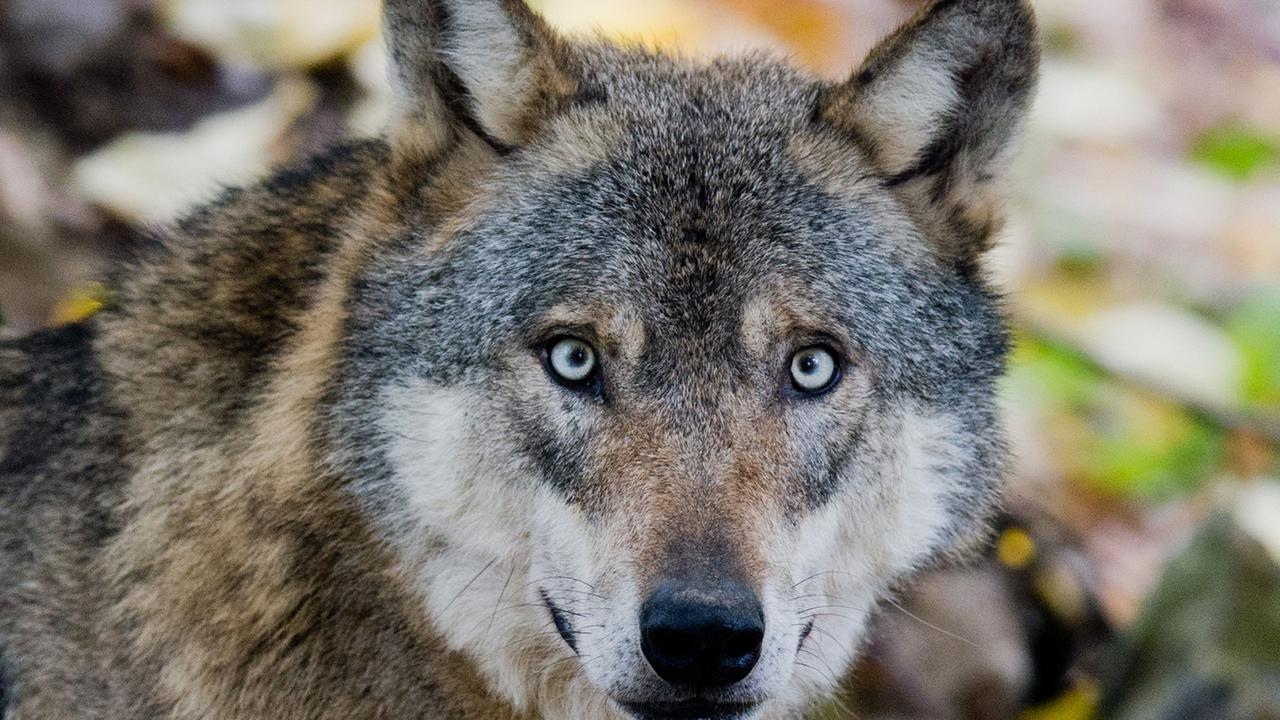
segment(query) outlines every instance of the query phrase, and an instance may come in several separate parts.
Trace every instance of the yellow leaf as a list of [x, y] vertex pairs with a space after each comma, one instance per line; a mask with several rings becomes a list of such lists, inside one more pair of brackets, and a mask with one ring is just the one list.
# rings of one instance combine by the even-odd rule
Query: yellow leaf
[[101, 284], [93, 283], [75, 289], [68, 297], [57, 303], [51, 313], [50, 324], [55, 325], [64, 325], [82, 321], [94, 315], [103, 307], [106, 296], [106, 290]]
[[1018, 720], [1091, 720], [1095, 717], [1099, 698], [1097, 688], [1090, 683], [1080, 683], [1058, 698], [1044, 705], [1021, 714]]
[[1036, 556], [1036, 545], [1034, 540], [1026, 530], [1019, 528], [1010, 528], [1002, 533], [998, 539], [996, 547], [997, 556], [1001, 563], [1012, 569], [1022, 569], [1028, 566]]

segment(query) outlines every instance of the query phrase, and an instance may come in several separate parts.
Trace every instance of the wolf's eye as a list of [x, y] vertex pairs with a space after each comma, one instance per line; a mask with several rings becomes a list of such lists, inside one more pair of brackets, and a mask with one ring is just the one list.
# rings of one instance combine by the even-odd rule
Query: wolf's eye
[[832, 352], [825, 347], [813, 346], [798, 351], [792, 357], [790, 367], [791, 380], [796, 390], [809, 395], [815, 395], [827, 392], [839, 382], [839, 366]]
[[595, 351], [587, 342], [576, 338], [566, 337], [554, 341], [547, 350], [547, 364], [552, 374], [561, 382], [572, 385], [580, 385], [587, 384], [597, 372], [597, 360]]

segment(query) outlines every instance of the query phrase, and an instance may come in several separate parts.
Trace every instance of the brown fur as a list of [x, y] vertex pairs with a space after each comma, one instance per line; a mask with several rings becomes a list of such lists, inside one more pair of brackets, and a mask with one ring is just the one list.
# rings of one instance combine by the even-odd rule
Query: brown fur
[[[1021, 116], [1034, 72], [1026, 5], [1012, 0], [974, 0], [965, 14], [943, 0], [875, 51], [860, 75], [840, 86], [825, 88], [764, 60], [705, 65], [563, 41], [518, 0], [486, 0], [515, 42], [497, 45], [496, 81], [488, 64], [458, 56], [454, 0], [389, 0], [387, 13], [400, 103], [387, 139], [349, 144], [246, 190], [235, 190], [170, 230], [119, 276], [107, 311], [85, 324], [0, 345], [0, 600], [0, 714], [7, 720], [144, 720], [515, 719], [522, 716], [479, 673], [484, 659], [450, 649], [447, 628], [433, 626], [416, 571], [447, 548], [428, 544], [407, 561], [356, 491], [362, 468], [334, 459], [361, 451], [333, 436], [343, 404], [357, 301], [380, 260], [445, 256], [506, 197], [489, 192], [496, 179], [522, 161], [517, 149], [539, 145], [538, 170], [558, 179], [600, 163], [648, 111], [653, 86], [690, 95], [684, 108], [740, 97], [744, 87], [778, 105], [784, 97], [818, 99], [808, 124], [781, 148], [815, 184], [884, 216], [905, 240], [890, 258], [918, 272], [976, 259], [997, 222], [997, 195], [987, 174], [1007, 148], [964, 126], [927, 138], [911, 157], [898, 157], [875, 84], [921, 42], [955, 44], [939, 28], [989, 46], [973, 18], [1010, 27], [1010, 53], [958, 52], [955, 73], [996, 71], [1015, 78], [1006, 114]], [[602, 423], [586, 481], [569, 493], [566, 515], [607, 515], [646, 591], [667, 575], [731, 575], [759, 586], [782, 575], [774, 537], [781, 522], [831, 498], [807, 497], [789, 449], [808, 428], [785, 423], [776, 400], [725, 389], [723, 370], [707, 362], [683, 406], [715, 408], [711, 414], [679, 412], [622, 379], [612, 388], [622, 409]], [[792, 281], [759, 295], [728, 334], [781, 369], [788, 349], [823, 328], [859, 364], [862, 351], [851, 333]], [[535, 331], [569, 324], [634, 368], [652, 338], [639, 309], [623, 298], [547, 311]], [[823, 429], [853, 435], [861, 425], [876, 368], [870, 360], [834, 391]], [[676, 240], [681, 287], [695, 288], [726, 254], [707, 243]], [[521, 347], [504, 368], [511, 385], [544, 388], [543, 372]], [[590, 78], [620, 78], [608, 100]], [[1003, 99], [981, 95], [975, 119]], [[932, 241], [912, 247], [917, 228]], [[972, 490], [989, 506], [991, 489]]]
[[[106, 495], [92, 500], [118, 505], [109, 512], [122, 529], [102, 548], [72, 543], [74, 528], [52, 538], [51, 553], [35, 546], [35, 564], [9, 568], [40, 600], [0, 614], [18, 620], [5, 649], [6, 663], [26, 665], [21, 677], [41, 678], [29, 688], [19, 681], [11, 717], [20, 720], [74, 718], [313, 718], [322, 706], [331, 717], [405, 718], [431, 707], [431, 717], [514, 717], [488, 696], [465, 661], [441, 662], [448, 655], [423, 622], [416, 600], [400, 590], [387, 553], [369, 535], [357, 508], [321, 465], [308, 419], [325, 387], [342, 327], [344, 297], [370, 247], [405, 219], [391, 179], [377, 173], [386, 149], [371, 145], [322, 161], [327, 171], [287, 174], [263, 187], [235, 194], [184, 224], [182, 236], [169, 241], [163, 262], [148, 265], [123, 288], [115, 308], [97, 321], [96, 355], [104, 359], [103, 374], [114, 379], [102, 403], [128, 408], [127, 435], [141, 441], [126, 455], [101, 462], [128, 463], [132, 478], [118, 501]], [[79, 644], [63, 651], [68, 616], [85, 625]], [[274, 347], [274, 360], [255, 361], [242, 347]], [[5, 376], [23, 378], [20, 356], [9, 361]], [[272, 239], [269, 245], [243, 245], [245, 236]]]

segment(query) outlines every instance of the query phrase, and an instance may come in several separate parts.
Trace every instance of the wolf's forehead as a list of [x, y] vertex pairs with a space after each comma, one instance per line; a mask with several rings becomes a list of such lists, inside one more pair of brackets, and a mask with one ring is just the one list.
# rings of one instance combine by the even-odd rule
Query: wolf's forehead
[[782, 146], [789, 135], [803, 131], [811, 124], [822, 90], [822, 83], [803, 75], [785, 63], [762, 55], [697, 62], [675, 58], [607, 49], [586, 63], [591, 69], [583, 85], [593, 89], [593, 105], [601, 122], [613, 130], [613, 144], [637, 152], [650, 153], [696, 147], [709, 155], [705, 160], [724, 159], [740, 153]]
[[539, 197], [498, 225], [492, 247], [501, 254], [514, 236], [527, 239], [526, 252], [536, 254], [544, 303], [558, 305], [566, 293], [601, 308], [622, 297], [631, 302], [632, 314], [653, 331], [672, 338], [686, 334], [711, 340], [738, 332], [741, 317], [832, 318], [873, 277], [881, 285], [894, 283], [904, 269], [884, 252], [872, 251], [894, 243], [883, 219], [856, 202], [831, 196], [789, 154], [785, 137], [760, 139], [745, 129], [733, 137], [702, 126], [675, 142], [654, 143], [655, 134], [679, 135], [680, 129], [653, 130], [648, 138], [631, 138], [607, 157], [571, 175], [545, 179]]
[[[576, 111], [557, 126], [555, 136], [521, 154], [494, 188], [498, 201], [454, 244], [485, 279], [486, 288], [510, 287], [524, 309], [546, 310], [569, 303], [611, 305], [624, 298], [651, 339], [701, 339], [694, 347], [713, 353], [741, 347], [743, 317], [762, 318], [762, 306], [778, 317], [808, 317], [805, 329], [867, 336], [872, 321], [895, 330], [875, 333], [894, 346], [913, 320], [907, 302], [885, 303], [885, 297], [907, 296], [914, 242], [910, 223], [876, 176], [843, 183], [844, 178], [861, 177], [853, 145], [813, 123], [812, 108], [820, 88], [783, 67], [727, 62], [693, 69], [656, 59], [651, 69], [613, 77], [598, 105]], [[761, 325], [750, 333], [757, 341], [774, 332]]]
[[784, 61], [760, 53], [698, 61], [665, 55], [610, 48], [592, 48], [590, 59], [585, 60], [585, 84], [597, 89], [605, 102], [642, 109], [663, 111], [693, 102], [723, 107], [752, 106], [766, 112], [791, 108], [794, 112], [796, 101], [806, 98], [812, 99], [819, 83], [799, 72]]

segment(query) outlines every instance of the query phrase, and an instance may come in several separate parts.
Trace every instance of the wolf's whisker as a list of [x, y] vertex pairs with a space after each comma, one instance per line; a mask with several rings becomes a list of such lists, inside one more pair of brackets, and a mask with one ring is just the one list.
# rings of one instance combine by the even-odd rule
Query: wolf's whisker
[[549, 627], [554, 624], [554, 619], [539, 627], [537, 631], [520, 637], [501, 647], [500, 650], [506, 650], [516, 646], [523, 646], [548, 634], [555, 631]]
[[[537, 608], [545, 611], [547, 607], [544, 603], [536, 602], [525, 602], [523, 603], [514, 603], [503, 606], [503, 610], [512, 610], [520, 608]], [[585, 613], [573, 610], [567, 609], [557, 606], [556, 610], [561, 613], [576, 617], [585, 617]]]
[[978, 650], [983, 650], [982, 646], [967, 638], [937, 626], [912, 613], [896, 601], [886, 595], [883, 599], [905, 615], [926, 627], [952, 638], [962, 642]]
[[613, 608], [605, 606], [600, 607], [588, 607], [582, 608], [584, 614], [607, 614], [612, 612]]
[[489, 632], [492, 628], [511, 580], [515, 572], [515, 566], [513, 565], [501, 590], [492, 612], [490, 616], [488, 624], [481, 638], [482, 644]]
[[853, 576], [849, 573], [835, 570], [829, 570], [813, 574], [792, 585], [793, 590], [804, 583], [826, 575], [847, 575], [851, 577]]
[[560, 593], [573, 593], [606, 601], [610, 599], [608, 596], [598, 593], [592, 591], [573, 588], [559, 588], [554, 591]]
[[441, 413], [423, 410], [418, 407], [402, 403], [394, 403], [387, 406], [392, 410], [398, 413], [402, 413], [433, 418], [441, 416]]
[[491, 567], [497, 562], [497, 558], [493, 558], [487, 563], [471, 578], [445, 607], [444, 610], [448, 610], [453, 604], [457, 602], [468, 589]]
[[814, 666], [802, 662], [798, 660], [794, 661], [795, 666], [803, 667], [812, 671], [820, 676], [829, 680], [834, 686], [839, 684], [835, 677]]
[[805, 620], [820, 617], [834, 617], [839, 618], [851, 623], [858, 624], [859, 621], [844, 615], [837, 613], [820, 613], [817, 612], [799, 616]]
[[846, 644], [830, 632], [814, 623], [815, 624], [810, 625], [811, 632], [816, 632], [829, 639], [833, 642], [843, 651], [849, 654]]
[[799, 611], [802, 614], [815, 610], [830, 609], [845, 609], [858, 612], [859, 608], [847, 605], [837, 604], [830, 604], [826, 605], [822, 605], [810, 607]]
[[432, 441], [408, 435], [399, 431], [385, 427], [380, 427], [381, 431], [404, 440], [415, 443], [426, 445], [436, 445], [437, 443]]
[[814, 651], [804, 647], [800, 647], [796, 652], [804, 653], [817, 659], [827, 670], [829, 674], [833, 679], [837, 677], [837, 673], [833, 670], [828, 662], [821, 655]]
[[571, 654], [567, 656], [553, 661], [543, 666], [530, 677], [521, 687], [526, 689], [530, 683], [546, 679], [545, 676], [553, 669], [567, 662], [576, 661], [581, 661], [584, 665], [593, 656], [583, 657]]
[[594, 585], [585, 581], [572, 576], [562, 575], [553, 575], [530, 581], [530, 584], [539, 584], [548, 580], [567, 580], [581, 584], [593, 591], [596, 589]]

